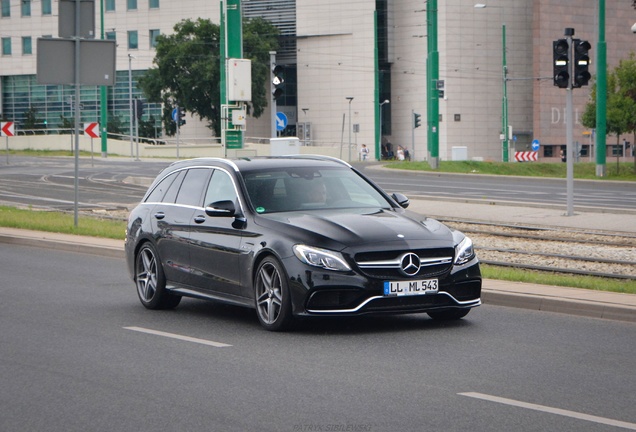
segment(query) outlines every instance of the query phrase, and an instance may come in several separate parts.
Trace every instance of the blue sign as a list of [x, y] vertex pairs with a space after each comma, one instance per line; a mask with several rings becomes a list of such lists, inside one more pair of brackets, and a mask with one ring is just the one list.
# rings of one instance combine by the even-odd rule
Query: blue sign
[[179, 113], [178, 112], [178, 108], [174, 108], [172, 112], [172, 119], [176, 122], [178, 121], [178, 117]]
[[285, 129], [287, 127], [288, 123], [288, 119], [286, 115], [282, 112], [277, 112], [276, 115], [276, 129], [277, 131], [281, 131]]
[[540, 141], [538, 139], [534, 139], [532, 142], [532, 150], [534, 151], [538, 151], [540, 147]]

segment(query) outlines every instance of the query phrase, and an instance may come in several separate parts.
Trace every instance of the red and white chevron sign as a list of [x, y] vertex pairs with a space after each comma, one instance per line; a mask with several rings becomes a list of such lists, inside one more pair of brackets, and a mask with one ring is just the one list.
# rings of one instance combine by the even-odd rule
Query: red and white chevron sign
[[534, 151], [526, 151], [522, 152], [515, 152], [515, 160], [519, 162], [537, 161], [538, 159], [538, 152]]
[[85, 123], [84, 126], [84, 133], [90, 137], [93, 138], [97, 138], [100, 136], [99, 127], [99, 123], [94, 122], [92, 123]]
[[15, 135], [14, 122], [1, 122], [0, 125], [0, 136], [5, 136], [9, 137]]

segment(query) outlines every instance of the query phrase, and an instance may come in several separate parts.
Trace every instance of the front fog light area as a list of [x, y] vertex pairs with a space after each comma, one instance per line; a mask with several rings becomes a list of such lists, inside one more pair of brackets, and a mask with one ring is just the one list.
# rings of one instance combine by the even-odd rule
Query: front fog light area
[[295, 256], [304, 263], [313, 266], [329, 270], [340, 271], [350, 271], [351, 269], [340, 253], [333, 251], [302, 245], [295, 245], [293, 249]]

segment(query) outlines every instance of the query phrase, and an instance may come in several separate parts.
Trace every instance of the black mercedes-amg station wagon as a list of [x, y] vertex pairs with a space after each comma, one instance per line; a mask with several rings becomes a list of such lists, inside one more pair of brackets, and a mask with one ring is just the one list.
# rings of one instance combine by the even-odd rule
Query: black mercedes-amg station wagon
[[213, 158], [201, 158], [175, 162], [157, 176], [140, 204], [130, 213], [126, 236], [127, 263], [141, 302], [148, 309], [175, 308], [183, 296], [227, 302], [254, 308], [263, 327], [269, 330], [289, 329], [296, 317], [425, 312], [433, 319], [460, 319], [481, 302], [481, 274], [471, 239], [435, 220], [405, 210], [409, 203], [405, 196], [397, 193], [390, 196], [353, 167], [341, 160], [319, 156], [291, 156], [232, 160]]

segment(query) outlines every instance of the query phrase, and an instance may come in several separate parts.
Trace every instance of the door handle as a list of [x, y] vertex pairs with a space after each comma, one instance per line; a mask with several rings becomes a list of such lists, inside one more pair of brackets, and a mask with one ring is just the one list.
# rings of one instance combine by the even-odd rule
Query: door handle
[[157, 219], [161, 220], [161, 219], [165, 218], [165, 213], [161, 212], [157, 212], [159, 213], [155, 213], [154, 217]]
[[194, 223], [200, 224], [204, 222], [205, 222], [206, 218], [204, 217], [206, 216], [201, 215], [195, 216], [194, 220], [196, 222]]

